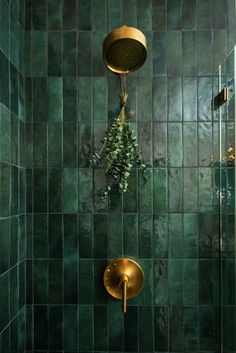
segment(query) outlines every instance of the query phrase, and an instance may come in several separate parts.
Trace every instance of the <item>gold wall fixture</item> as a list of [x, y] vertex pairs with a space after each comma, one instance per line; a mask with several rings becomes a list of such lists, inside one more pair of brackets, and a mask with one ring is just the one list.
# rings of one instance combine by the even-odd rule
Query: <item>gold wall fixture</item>
[[122, 300], [122, 310], [125, 315], [126, 311], [126, 306], [127, 300], [136, 297], [140, 293], [143, 287], [144, 283], [144, 274], [142, 269], [139, 264], [135, 261], [131, 259], [127, 258], [119, 258], [114, 260], [106, 267], [103, 278], [104, 285], [109, 294], [115, 298]]
[[228, 89], [229, 88], [225, 87], [214, 97], [213, 102], [213, 109], [216, 110], [228, 100]]
[[141, 31], [133, 27], [123, 26], [112, 31], [105, 39], [103, 45], [103, 58], [104, 62], [108, 69], [117, 74], [124, 75], [137, 70], [143, 65], [146, 59], [147, 55], [147, 43], [145, 35]]

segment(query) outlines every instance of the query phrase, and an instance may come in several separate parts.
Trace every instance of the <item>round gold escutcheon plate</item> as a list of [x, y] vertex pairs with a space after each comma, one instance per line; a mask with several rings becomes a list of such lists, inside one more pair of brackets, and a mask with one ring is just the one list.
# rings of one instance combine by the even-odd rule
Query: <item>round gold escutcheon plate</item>
[[104, 285], [109, 294], [114, 297], [118, 299], [122, 299], [123, 297], [122, 287], [123, 277], [127, 278], [127, 299], [133, 298], [138, 295], [141, 291], [143, 287], [144, 283], [144, 274], [142, 269], [139, 264], [135, 261], [131, 259], [127, 258], [119, 258], [114, 260], [106, 267], [103, 278]]
[[141, 31], [133, 27], [123, 26], [112, 31], [105, 39], [103, 45], [103, 59], [106, 66], [113, 72], [119, 74], [124, 75], [137, 70], [143, 65], [146, 59], [147, 55], [147, 43], [145, 35]]

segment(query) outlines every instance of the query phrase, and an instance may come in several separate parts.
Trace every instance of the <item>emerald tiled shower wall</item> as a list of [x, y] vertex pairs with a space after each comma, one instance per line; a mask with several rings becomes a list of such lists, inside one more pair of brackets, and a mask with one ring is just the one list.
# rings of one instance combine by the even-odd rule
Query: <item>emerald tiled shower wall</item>
[[[26, 348], [28, 352], [171, 352], [218, 352], [220, 348], [219, 232], [219, 210], [214, 175], [214, 163], [218, 161], [217, 146], [213, 141], [218, 132], [218, 125], [213, 118], [211, 107], [213, 84], [213, 73], [235, 41], [235, 9], [233, 0], [161, 0], [157, 1], [143, 0], [68, 0], [28, 0], [26, 4], [25, 41], [26, 94], [27, 264], [26, 298], [27, 302], [27, 325]], [[114, 193], [106, 204], [95, 194], [104, 183], [102, 170], [89, 168], [89, 157], [98, 147], [108, 125], [119, 112], [119, 81], [117, 76], [107, 72], [102, 61], [102, 43], [107, 33], [123, 24], [139, 27], [146, 34], [148, 42], [148, 58], [143, 68], [127, 78], [128, 103], [135, 113], [129, 120], [137, 134], [150, 177], [147, 185], [134, 170], [129, 188], [123, 198]], [[119, 256], [133, 257], [139, 261], [145, 272], [145, 286], [139, 297], [129, 302], [127, 315], [123, 322], [120, 303], [107, 296], [102, 283], [102, 274], [108, 261]]]
[[25, 179], [26, 175], [25, 162], [25, 135], [24, 112], [24, 57], [23, 53], [24, 35], [24, 1], [10, 1], [0, 0], [0, 352], [23, 353], [25, 349], [25, 255]]

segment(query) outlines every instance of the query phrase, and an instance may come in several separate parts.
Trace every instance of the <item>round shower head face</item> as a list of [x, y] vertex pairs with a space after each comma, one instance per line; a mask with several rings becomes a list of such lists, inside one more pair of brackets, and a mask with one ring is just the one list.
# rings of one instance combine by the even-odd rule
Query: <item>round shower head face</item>
[[144, 63], [146, 59], [147, 55], [147, 46], [146, 39], [143, 33], [137, 29], [131, 27], [123, 26], [113, 31], [108, 35], [104, 41], [103, 46], [103, 57], [105, 65], [113, 72], [117, 74], [124, 75], [135, 71], [141, 67]]

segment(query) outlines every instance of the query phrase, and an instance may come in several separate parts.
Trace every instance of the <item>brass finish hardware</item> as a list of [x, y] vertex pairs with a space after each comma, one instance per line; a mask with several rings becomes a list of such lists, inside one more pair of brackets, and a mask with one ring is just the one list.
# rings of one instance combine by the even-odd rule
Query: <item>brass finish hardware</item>
[[136, 28], [125, 26], [123, 26], [112, 31], [105, 39], [103, 45], [103, 58], [104, 62], [108, 69], [115, 73], [123, 75], [127, 74], [136, 70], [140, 68], [144, 63], [146, 59], [147, 55], [147, 43], [146, 38], [142, 32]]
[[217, 109], [228, 100], [228, 91], [227, 87], [224, 87], [221, 92], [220, 92], [214, 97], [213, 102], [213, 109], [215, 110]]
[[127, 300], [134, 297], [138, 295], [142, 289], [144, 284], [144, 274], [142, 269], [138, 263], [131, 259], [127, 258], [120, 258], [113, 260], [106, 268], [103, 277], [104, 285], [109, 294], [114, 297], [118, 299], [122, 299], [122, 310], [125, 315], [126, 312], [126, 306]]

